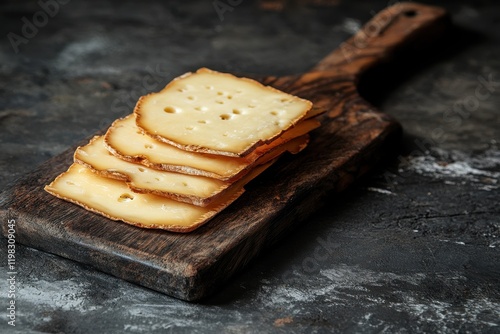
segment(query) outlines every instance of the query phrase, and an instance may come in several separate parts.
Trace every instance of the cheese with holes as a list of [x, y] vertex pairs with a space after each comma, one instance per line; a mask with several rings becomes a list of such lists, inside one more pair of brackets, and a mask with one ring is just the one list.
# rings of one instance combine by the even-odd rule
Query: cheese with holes
[[321, 107], [311, 108], [312, 104], [308, 101], [262, 85], [252, 80], [201, 68], [195, 73], [189, 73], [174, 80], [158, 93], [148, 95], [140, 99], [133, 114], [114, 122], [104, 136], [96, 136], [87, 145], [77, 148], [74, 155], [75, 163], [44, 189], [52, 195], [114, 220], [119, 220], [139, 227], [163, 229], [178, 232], [188, 232], [205, 223], [239, 197], [244, 191], [244, 186], [273, 163], [285, 152], [297, 153], [307, 146], [309, 139], [309, 132], [319, 126], [319, 122], [312, 118], [324, 112]]
[[90, 211], [97, 213], [114, 220], [119, 220], [137, 226], [145, 228], [155, 228], [178, 232], [189, 232], [206, 222], [236, 199], [244, 190], [240, 188], [235, 188], [218, 201], [207, 207], [201, 207], [176, 201], [163, 197], [151, 194], [140, 194], [131, 192], [125, 183], [121, 181], [100, 176], [92, 172], [87, 168], [78, 164], [73, 164], [68, 170], [60, 175], [44, 189], [55, 196], [79, 205]]
[[134, 114], [114, 122], [105, 135], [105, 143], [109, 151], [121, 159], [142, 164], [149, 167], [156, 169], [195, 175], [200, 175], [226, 181], [237, 179], [245, 174], [253, 167], [271, 160], [286, 151], [297, 151], [297, 145], [284, 145], [291, 140], [303, 135], [318, 127], [321, 123], [312, 119], [301, 122], [292, 128], [286, 131], [279, 137], [268, 144], [261, 145], [245, 157], [231, 157], [186, 151], [165, 143], [157, 141], [141, 132], [135, 123]]
[[312, 102], [285, 93], [268, 86], [264, 86], [256, 81], [206, 69], [201, 69], [194, 73], [189, 73], [172, 81], [160, 92], [141, 97], [134, 110], [137, 125], [154, 138], [185, 150], [231, 156], [245, 156], [263, 142], [268, 143], [302, 119], [312, 107]]

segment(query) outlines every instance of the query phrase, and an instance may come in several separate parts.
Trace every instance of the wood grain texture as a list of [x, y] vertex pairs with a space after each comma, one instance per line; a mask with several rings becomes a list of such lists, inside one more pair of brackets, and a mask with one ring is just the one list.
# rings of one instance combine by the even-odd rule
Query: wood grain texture
[[189, 234], [178, 234], [155, 230], [147, 230], [106, 219], [45, 193], [42, 188], [70, 165], [74, 147], [48, 161], [18, 182], [2, 196], [2, 219], [15, 219], [17, 226], [17, 242], [87, 264], [108, 273], [184, 300], [197, 300], [213, 292], [257, 255], [299, 224], [322, 204], [321, 199], [330, 192], [343, 190], [390, 152], [391, 145], [396, 142], [401, 130], [397, 122], [376, 110], [358, 95], [356, 87], [357, 81], [362, 72], [384, 59], [399, 45], [441, 23], [446, 14], [441, 9], [412, 3], [395, 5], [375, 16], [374, 20], [384, 15], [392, 17], [387, 24], [350, 59], [341, 56], [342, 47], [328, 56], [308, 73], [280, 78], [267, 77], [261, 82], [313, 101], [316, 108], [326, 108], [329, 114], [323, 118], [323, 126], [314, 131], [308, 148], [296, 156], [285, 156], [256, 180], [247, 185], [245, 194], [208, 224]]

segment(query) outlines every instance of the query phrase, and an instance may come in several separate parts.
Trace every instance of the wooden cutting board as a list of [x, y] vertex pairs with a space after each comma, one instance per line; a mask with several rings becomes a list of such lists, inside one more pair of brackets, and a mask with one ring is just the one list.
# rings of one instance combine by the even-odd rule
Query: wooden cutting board
[[[308, 215], [318, 209], [327, 193], [342, 190], [368, 170], [389, 152], [392, 144], [398, 141], [401, 128], [395, 120], [379, 112], [358, 95], [356, 86], [360, 75], [367, 69], [388, 57], [398, 47], [428, 34], [433, 34], [447, 20], [443, 9], [412, 3], [399, 3], [380, 12], [352, 38], [344, 43], [309, 72], [298, 75], [276, 78], [271, 77], [261, 80], [266, 84], [313, 101], [316, 107], [328, 109], [328, 115], [324, 117], [322, 127], [314, 131], [308, 148], [296, 156], [284, 156], [276, 164], [247, 186], [245, 194], [210, 222], [190, 234], [179, 234], [156, 230], [147, 230], [110, 220], [84, 210], [80, 207], [58, 199], [45, 192], [42, 188], [71, 164], [75, 146], [48, 161], [20, 180], [2, 195], [2, 221], [16, 219], [16, 242], [90, 265], [104, 272], [184, 300], [197, 300], [213, 292], [252, 259], [298, 225], [311, 223], [306, 221]], [[5, 236], [8, 224], [2, 224]]]

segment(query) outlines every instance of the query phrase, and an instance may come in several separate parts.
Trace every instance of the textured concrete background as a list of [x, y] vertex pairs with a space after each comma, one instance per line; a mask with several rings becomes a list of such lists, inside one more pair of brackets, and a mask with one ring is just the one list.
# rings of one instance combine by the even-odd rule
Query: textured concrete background
[[[366, 76], [361, 91], [374, 104], [401, 121], [406, 131], [400, 155], [339, 196], [332, 196], [325, 207], [307, 220], [301, 228], [256, 260], [219, 293], [199, 304], [189, 304], [123, 281], [74, 262], [18, 245], [16, 256], [18, 262], [17, 319], [15, 329], [7, 325], [7, 242], [1, 238], [0, 279], [0, 333], [98, 333], [313, 332], [400, 333], [421, 331], [436, 333], [477, 332], [500, 333], [500, 223], [499, 219], [500, 133], [500, 5], [494, 1], [435, 1], [449, 9], [456, 28], [430, 50], [411, 52]], [[0, 53], [0, 187], [5, 188], [10, 182], [131, 110], [138, 96], [159, 89], [178, 74], [204, 66], [219, 70], [240, 73], [285, 75], [307, 70], [361, 26], [388, 1], [339, 1], [332, 7], [293, 5], [280, 12], [263, 11], [254, 3], [246, 2], [219, 16], [210, 1], [160, 2], [113, 1], [97, 2], [72, 0], [63, 5], [31, 36], [18, 45], [18, 54], [8, 38], [9, 31], [23, 37], [23, 16], [33, 23], [33, 16], [42, 9], [36, 1], [3, 1], [0, 5], [1, 44]]]

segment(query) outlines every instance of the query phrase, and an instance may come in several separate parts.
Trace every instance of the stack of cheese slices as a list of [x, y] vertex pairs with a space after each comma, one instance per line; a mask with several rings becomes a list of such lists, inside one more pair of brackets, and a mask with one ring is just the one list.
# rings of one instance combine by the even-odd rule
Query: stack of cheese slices
[[321, 125], [313, 118], [317, 113], [309, 101], [290, 95], [252, 80], [202, 68], [195, 73], [188, 73], [175, 79], [159, 92], [141, 97], [136, 105], [134, 113], [114, 122], [104, 136], [95, 136], [86, 146], [78, 147], [74, 155], [74, 163], [45, 188], [49, 193], [107, 217], [145, 228], [156, 228], [179, 232], [189, 232], [203, 224], [230, 204], [244, 192], [244, 185], [268, 167], [284, 152], [298, 153], [306, 147], [309, 139], [308, 132]]

